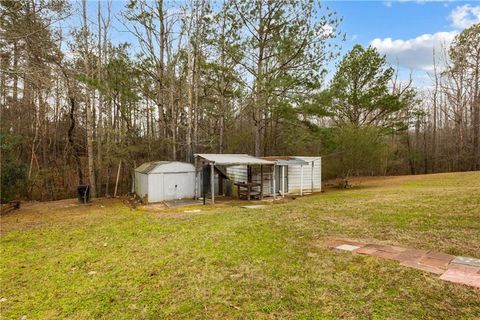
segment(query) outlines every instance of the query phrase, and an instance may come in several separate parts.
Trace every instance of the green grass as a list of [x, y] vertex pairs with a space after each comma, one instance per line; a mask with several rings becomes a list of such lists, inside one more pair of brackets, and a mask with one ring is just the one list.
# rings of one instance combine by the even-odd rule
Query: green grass
[[253, 210], [222, 206], [201, 214], [155, 213], [138, 210], [132, 211], [119, 202], [100, 200], [90, 206], [61, 206], [36, 205], [2, 218], [1, 261], [1, 297], [7, 300], [0, 302], [3, 319], [18, 319], [25, 315], [30, 319], [107, 319], [210, 318], [365, 319], [478, 319], [480, 315], [480, 290], [445, 282], [430, 274], [404, 267], [387, 260], [332, 251], [324, 247], [323, 242], [329, 239], [344, 238], [446, 252], [480, 258], [480, 172], [369, 179], [351, 190], [329, 190], [325, 193]]

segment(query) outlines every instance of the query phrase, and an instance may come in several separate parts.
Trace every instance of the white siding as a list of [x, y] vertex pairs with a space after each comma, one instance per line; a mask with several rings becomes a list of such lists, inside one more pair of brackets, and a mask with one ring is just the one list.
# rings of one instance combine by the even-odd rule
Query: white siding
[[[227, 175], [232, 183], [237, 182], [247, 182], [248, 178], [248, 171], [246, 165], [238, 165], [236, 166], [229, 166], [226, 168], [227, 172], [226, 171]], [[271, 167], [267, 166], [264, 166], [263, 171], [264, 180], [263, 183], [263, 190], [264, 196], [272, 195], [272, 189], [273, 191], [272, 182], [272, 178]], [[252, 177], [252, 182], [260, 182], [260, 173], [256, 172]], [[232, 184], [232, 190], [235, 195], [237, 191], [237, 188]]]
[[[301, 180], [301, 165], [289, 165], [288, 168], [288, 194], [300, 194]], [[295, 157], [308, 162], [314, 160], [313, 175], [313, 180], [314, 192], [321, 192], [321, 161], [316, 157], [301, 157], [297, 156]], [[312, 178], [312, 167], [310, 162], [308, 165], [303, 166], [303, 192], [311, 192]]]
[[234, 182], [247, 182], [248, 176], [247, 170], [247, 166], [245, 165], [238, 165], [236, 166], [231, 166], [227, 167], [227, 175], [233, 183]]
[[138, 196], [143, 199], [144, 196], [148, 194], [148, 175], [142, 173], [136, 172], [135, 173], [135, 191]]
[[247, 182], [248, 178], [248, 174], [247, 165], [237, 165], [233, 166], [230, 166], [226, 167], [226, 173], [231, 183], [231, 194], [237, 196], [237, 187], [233, 184], [236, 182]]
[[164, 175], [162, 174], [149, 174], [148, 179], [148, 202], [152, 203], [156, 202], [160, 202], [165, 200], [164, 198], [163, 181]]

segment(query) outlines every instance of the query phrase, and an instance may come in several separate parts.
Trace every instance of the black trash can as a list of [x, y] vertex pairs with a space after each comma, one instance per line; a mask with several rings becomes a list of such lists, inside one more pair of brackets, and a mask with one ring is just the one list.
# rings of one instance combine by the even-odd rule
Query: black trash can
[[88, 203], [90, 199], [90, 190], [88, 185], [80, 185], [77, 187], [78, 195], [78, 199], [80, 203]]

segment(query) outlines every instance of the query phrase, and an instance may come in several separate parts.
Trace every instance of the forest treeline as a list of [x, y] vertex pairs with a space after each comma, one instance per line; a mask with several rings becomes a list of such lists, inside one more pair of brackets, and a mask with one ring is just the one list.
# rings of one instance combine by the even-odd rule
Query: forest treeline
[[[325, 177], [384, 174], [411, 174], [480, 169], [480, 79], [480, 24], [474, 25], [458, 34], [452, 44], [441, 52], [434, 52], [434, 69], [429, 73], [431, 86], [416, 89], [412, 81], [399, 80], [398, 73], [375, 48], [356, 45], [344, 57], [338, 57], [342, 43], [341, 16], [313, 0], [275, 1], [271, 0], [239, 1], [192, 0], [174, 4], [168, 1], [127, 0], [120, 13], [112, 13], [110, 1], [69, 2], [62, 0], [0, 0], [0, 72], [2, 202], [16, 197], [43, 200], [75, 196], [77, 184], [89, 184], [93, 197], [113, 194], [116, 174], [120, 172], [120, 194], [130, 191], [133, 168], [145, 161], [156, 160], [192, 161], [194, 152], [247, 153], [255, 155], [323, 155]], [[114, 40], [119, 25], [129, 33], [124, 44]], [[336, 60], [336, 69], [327, 73]]]

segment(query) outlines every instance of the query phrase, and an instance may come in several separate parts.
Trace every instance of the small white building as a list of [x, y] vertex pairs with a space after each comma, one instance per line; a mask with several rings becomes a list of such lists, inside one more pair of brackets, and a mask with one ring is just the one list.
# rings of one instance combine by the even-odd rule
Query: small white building
[[[264, 195], [272, 196], [279, 195], [283, 196], [288, 195], [301, 195], [316, 192], [321, 192], [322, 188], [321, 169], [321, 157], [303, 156], [270, 156], [260, 158], [275, 163], [274, 170], [263, 172], [263, 189]], [[245, 165], [227, 166], [227, 174], [230, 179], [235, 182], [244, 182], [249, 179], [253, 181], [260, 182], [260, 176], [257, 170], [248, 171], [248, 166]]]
[[292, 195], [302, 195], [307, 193], [322, 192], [322, 186], [321, 157], [305, 156], [281, 156], [277, 157], [273, 156], [264, 158], [275, 162], [276, 181], [278, 181], [275, 192], [283, 195], [287, 194]]
[[151, 203], [170, 200], [187, 199], [193, 199], [195, 196], [195, 168], [192, 164], [188, 163], [173, 161], [157, 161], [155, 162], [148, 162], [141, 165], [135, 169], [135, 182], [134, 180], [135, 193], [146, 202]]

